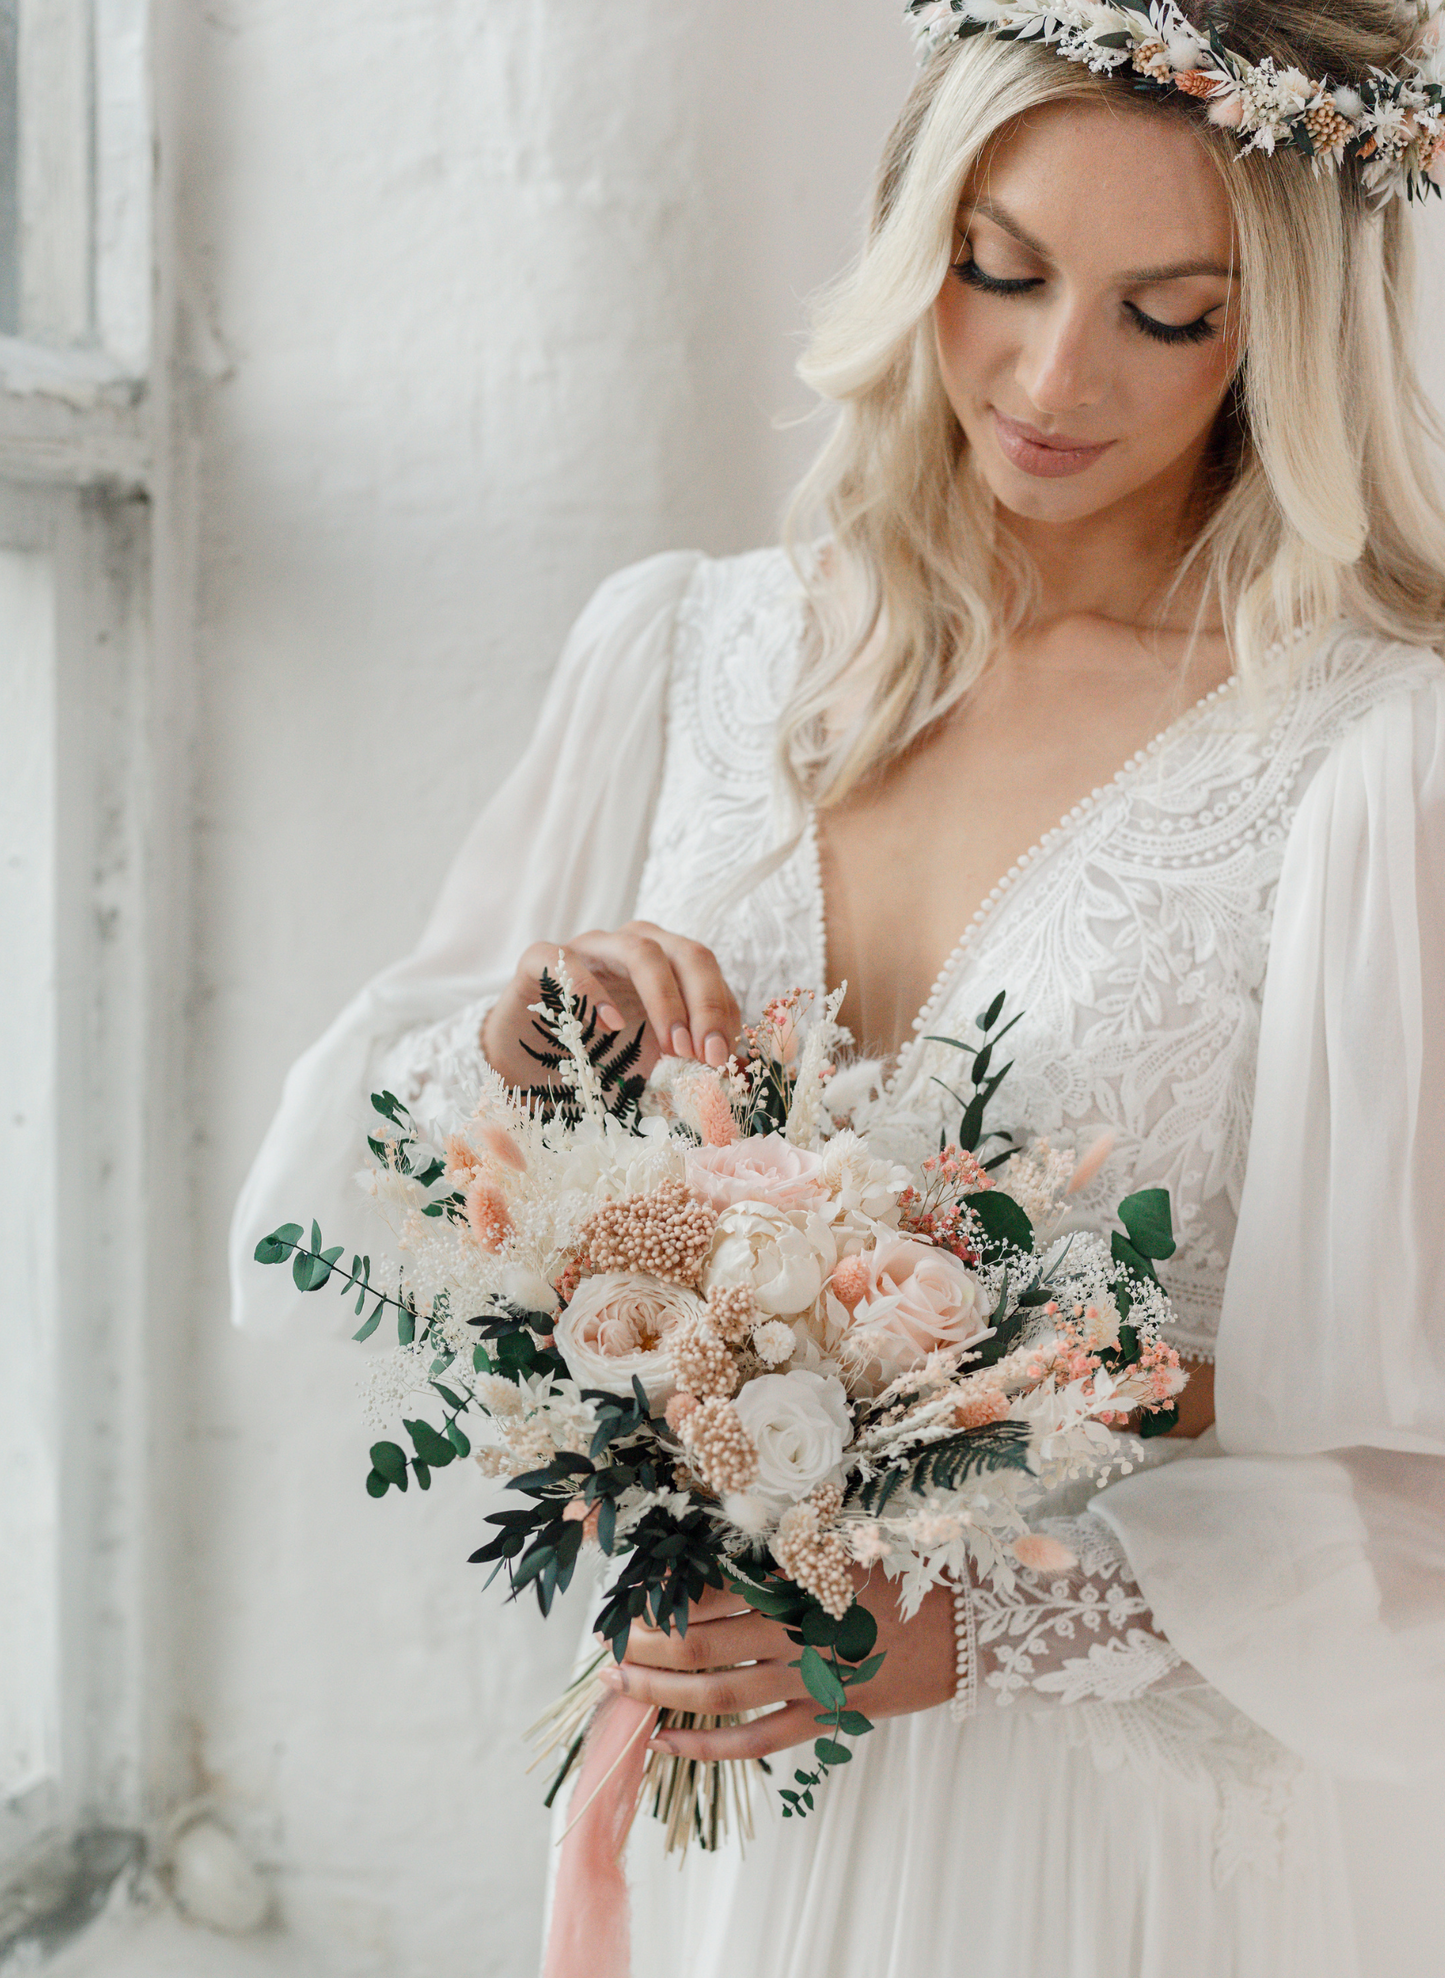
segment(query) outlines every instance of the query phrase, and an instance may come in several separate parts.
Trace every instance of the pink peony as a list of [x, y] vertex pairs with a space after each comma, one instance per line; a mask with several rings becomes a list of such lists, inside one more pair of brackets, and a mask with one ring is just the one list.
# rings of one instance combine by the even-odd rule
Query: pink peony
[[741, 1202], [757, 1202], [788, 1211], [809, 1208], [825, 1198], [828, 1192], [820, 1156], [792, 1145], [778, 1133], [739, 1140], [729, 1145], [690, 1150], [686, 1157], [686, 1181], [693, 1194], [721, 1211]]
[[860, 1253], [856, 1261], [867, 1268], [869, 1287], [854, 1309], [848, 1353], [862, 1365], [872, 1365], [883, 1386], [920, 1363], [932, 1352], [964, 1346], [989, 1329], [989, 1304], [977, 1279], [947, 1251], [900, 1236], [887, 1236], [872, 1248]]

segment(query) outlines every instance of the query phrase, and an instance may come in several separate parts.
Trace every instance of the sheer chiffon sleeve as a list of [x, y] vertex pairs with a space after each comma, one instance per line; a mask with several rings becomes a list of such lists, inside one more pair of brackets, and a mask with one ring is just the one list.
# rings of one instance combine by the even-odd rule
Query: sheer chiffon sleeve
[[1331, 750], [1302, 801], [1285, 848], [1264, 1002], [1250, 1155], [1217, 1346], [1217, 1432], [1190, 1458], [1119, 1482], [1093, 1501], [1118, 1535], [1145, 1599], [1174, 1648], [1235, 1705], [1303, 1758], [1343, 1776], [1403, 1782], [1445, 1766], [1445, 673], [1428, 685], [1381, 702]]
[[251, 1255], [260, 1236], [284, 1221], [316, 1216], [330, 1239], [361, 1250], [386, 1246], [352, 1177], [362, 1163], [370, 1094], [381, 1071], [408, 1067], [424, 1078], [427, 1052], [397, 1048], [410, 1031], [442, 1025], [447, 1037], [431, 1039], [432, 1054], [481, 1013], [509, 979], [523, 950], [536, 939], [566, 939], [588, 927], [614, 925], [629, 917], [639, 881], [663, 757], [666, 694], [678, 609], [701, 559], [679, 551], [627, 569], [603, 585], [576, 624], [547, 695], [534, 738], [466, 837], [415, 952], [365, 987], [287, 1076], [281, 1102], [234, 1212], [230, 1251], [233, 1316], [238, 1324], [279, 1331], [296, 1307], [288, 1273], [257, 1269]]

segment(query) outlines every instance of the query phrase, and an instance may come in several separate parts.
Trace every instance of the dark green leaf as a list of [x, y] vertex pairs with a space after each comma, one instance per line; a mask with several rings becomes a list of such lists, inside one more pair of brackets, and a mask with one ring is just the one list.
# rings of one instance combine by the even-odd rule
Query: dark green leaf
[[1138, 1433], [1143, 1440], [1166, 1435], [1179, 1424], [1179, 1411], [1177, 1405], [1165, 1409], [1141, 1414], [1138, 1425]]
[[845, 1735], [855, 1737], [867, 1734], [874, 1728], [872, 1721], [859, 1711], [849, 1709], [838, 1713], [836, 1721], [839, 1732]]
[[427, 1491], [430, 1487], [430, 1470], [426, 1463], [418, 1459], [413, 1459], [412, 1466], [420, 1488]]
[[1026, 1213], [1011, 1197], [999, 1190], [989, 1190], [968, 1194], [964, 1199], [968, 1207], [976, 1213], [987, 1236], [996, 1243], [1006, 1243], [1025, 1252], [1032, 1252], [1034, 1236], [1033, 1227]]
[[998, 1020], [1006, 1001], [1006, 992], [1000, 991], [984, 1013], [977, 1018], [977, 1027], [986, 1033]]
[[800, 1673], [810, 1695], [829, 1710], [838, 1710], [846, 1706], [846, 1693], [842, 1683], [832, 1668], [813, 1647], [805, 1646], [799, 1663]]
[[855, 1602], [838, 1625], [837, 1648], [840, 1658], [852, 1663], [858, 1663], [871, 1654], [877, 1639], [877, 1623], [870, 1611]]
[[869, 1658], [853, 1670], [847, 1672], [845, 1679], [849, 1687], [867, 1683], [875, 1677], [885, 1660], [885, 1653], [879, 1653]]
[[464, 1458], [471, 1454], [471, 1443], [457, 1421], [453, 1420], [446, 1425], [446, 1436], [458, 1455]]
[[285, 1261], [304, 1233], [301, 1225], [287, 1224], [280, 1227], [258, 1243], [254, 1253], [254, 1260], [263, 1264], [274, 1265]]
[[374, 1469], [390, 1482], [400, 1488], [405, 1488], [406, 1482], [407, 1459], [403, 1450], [393, 1442], [381, 1441], [371, 1447], [370, 1456]]
[[830, 1766], [839, 1766], [851, 1762], [852, 1754], [849, 1748], [831, 1739], [819, 1738], [814, 1743], [815, 1754], [819, 1761]]
[[1137, 1192], [1120, 1203], [1118, 1212], [1135, 1249], [1151, 1260], [1166, 1260], [1174, 1254], [1177, 1246], [1174, 1239], [1170, 1198], [1167, 1190], [1156, 1188]]
[[1152, 1262], [1140, 1252], [1120, 1232], [1114, 1232], [1111, 1237], [1111, 1254], [1115, 1262], [1147, 1279], [1158, 1281]]
[[366, 1487], [368, 1494], [374, 1498], [379, 1498], [385, 1495], [390, 1486], [388, 1479], [374, 1469], [369, 1472], [366, 1481]]
[[418, 1457], [430, 1467], [443, 1467], [452, 1461], [457, 1451], [425, 1420], [404, 1420], [403, 1425], [411, 1438]]
[[805, 1643], [818, 1648], [832, 1647], [837, 1641], [840, 1624], [834, 1617], [818, 1606], [812, 1604], [802, 1616], [801, 1631]]

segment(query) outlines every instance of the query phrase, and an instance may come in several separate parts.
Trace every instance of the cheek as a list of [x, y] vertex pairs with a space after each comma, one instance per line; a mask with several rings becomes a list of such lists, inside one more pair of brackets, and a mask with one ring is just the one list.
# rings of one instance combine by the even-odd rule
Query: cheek
[[1232, 352], [1216, 343], [1189, 349], [1162, 351], [1147, 364], [1132, 370], [1130, 394], [1137, 417], [1137, 433], [1151, 452], [1166, 456], [1179, 451], [1213, 425], [1235, 367]]
[[977, 307], [981, 299], [951, 279], [939, 296], [934, 309], [934, 330], [941, 375], [947, 392], [956, 409], [973, 395], [971, 390], [992, 375], [1006, 359], [1012, 343], [1004, 327], [1003, 311]]

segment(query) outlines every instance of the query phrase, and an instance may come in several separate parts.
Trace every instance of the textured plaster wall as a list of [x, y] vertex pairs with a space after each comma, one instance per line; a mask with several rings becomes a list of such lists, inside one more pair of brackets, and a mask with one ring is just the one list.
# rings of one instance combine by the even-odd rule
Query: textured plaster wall
[[424, 1978], [521, 1978], [535, 1963], [545, 1824], [517, 1735], [566, 1671], [582, 1613], [545, 1629], [464, 1563], [489, 1504], [475, 1475], [445, 1474], [427, 1502], [367, 1500], [353, 1348], [310, 1306], [284, 1346], [231, 1335], [224, 1321], [225, 1217], [289, 1062], [368, 973], [409, 945], [457, 837], [525, 734], [566, 627], [598, 579], [627, 560], [672, 545], [728, 551], [774, 538], [778, 500], [815, 439], [770, 423], [806, 403], [791, 377], [803, 295], [846, 260], [877, 150], [912, 71], [892, 0], [428, 0], [199, 0], [183, 14], [180, 281], [200, 487], [198, 992], [193, 1069], [198, 1165], [193, 1410], [164, 1431], [187, 1442], [186, 1583], [176, 1594], [187, 1731], [197, 1778], [275, 1880], [281, 1914], [307, 1970]]

